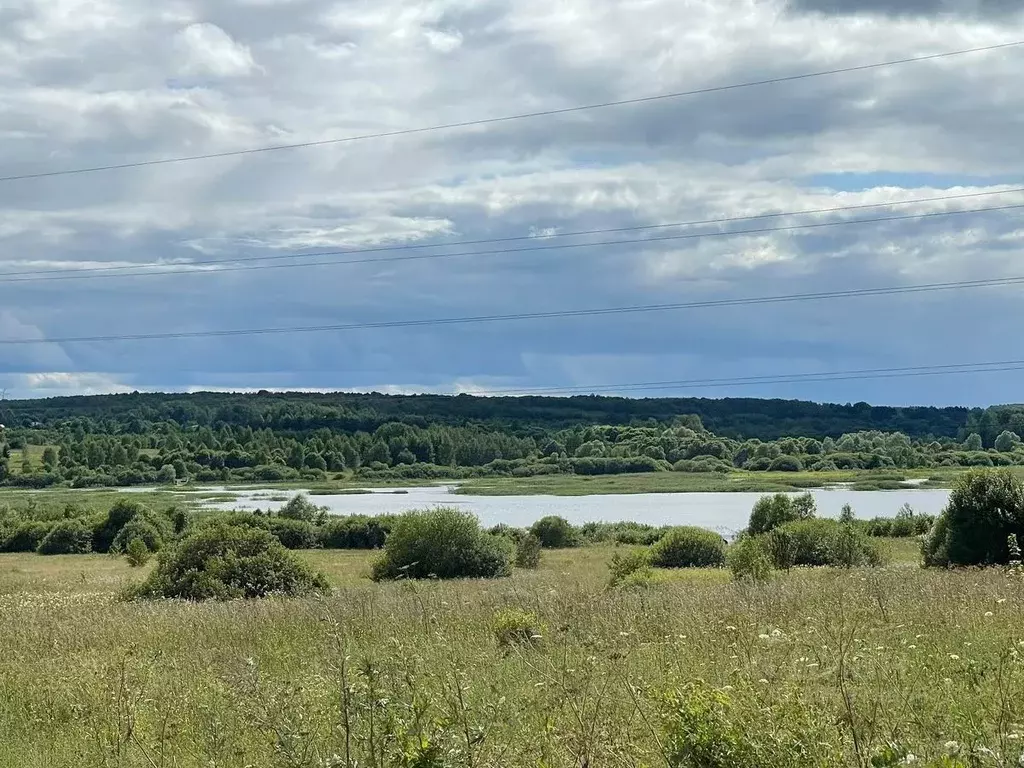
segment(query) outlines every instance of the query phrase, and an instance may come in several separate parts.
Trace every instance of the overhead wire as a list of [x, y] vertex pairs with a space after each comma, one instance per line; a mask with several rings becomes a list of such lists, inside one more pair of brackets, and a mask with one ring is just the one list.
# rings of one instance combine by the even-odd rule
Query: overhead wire
[[778, 384], [897, 378], [904, 377], [999, 372], [1024, 370], [1024, 360], [1009, 360], [972, 363], [832, 371], [709, 379], [674, 380], [653, 382], [539, 387], [501, 390], [485, 389], [480, 393], [489, 396], [614, 396], [617, 392], [653, 391], [683, 388], [706, 388], [726, 386], [750, 386], [766, 384]]
[[[111, 274], [108, 270], [132, 268], [126, 266], [77, 270], [62, 270], [57, 273], [45, 271], [14, 273], [0, 273], [0, 283], [42, 282], [87, 279], [182, 275], [187, 274], [217, 274], [275, 269], [285, 269], [443, 259], [461, 257], [488, 256], [628, 245], [641, 245], [709, 238], [732, 237], [890, 222], [938, 218], [1024, 209], [1024, 203], [947, 211], [937, 211], [867, 218], [797, 224], [736, 230], [689, 233], [662, 236], [577, 243], [565, 243], [451, 253], [419, 253], [379, 258], [367, 258], [308, 263], [267, 264], [206, 269], [187, 268], [168, 270], [169, 264], [162, 265], [161, 271], [119, 273]], [[795, 216], [816, 213], [814, 210], [787, 214], [767, 214], [763, 216], [735, 217], [721, 221], [735, 221], [791, 215]], [[627, 231], [666, 226], [691, 226], [686, 223], [672, 225], [655, 225], [651, 227], [622, 228], [614, 231]], [[223, 260], [214, 263], [234, 264], [234, 260]], [[182, 266], [193, 267], [199, 262], [189, 262]], [[336, 253], [358, 253], [361, 251], [341, 251]], [[409, 246], [399, 246], [394, 250], [403, 250]], [[576, 234], [598, 234], [600, 229], [589, 233]], [[319, 256], [332, 255], [323, 251]], [[984, 194], [1003, 194], [999, 191]]]
[[718, 307], [748, 306], [873, 296], [922, 293], [1024, 284], [1024, 275], [1000, 278], [867, 288], [795, 294], [643, 305], [633, 305], [539, 312], [443, 318], [433, 318], [303, 326], [165, 332], [138, 334], [110, 334], [33, 339], [0, 339], [0, 345], [62, 344], [126, 341], [138, 341], [296, 334], [380, 329], [459, 325], [560, 318], [607, 316], [671, 311]]
[[699, 95], [757, 87], [923, 62], [1017, 47], [1024, 44], [1021, 40], [871, 63], [736, 83], [616, 100], [485, 118], [383, 131], [333, 138], [190, 155], [75, 168], [61, 169], [0, 176], [0, 182], [8, 182], [76, 175], [208, 160], [325, 146], [471, 127], [481, 126], [623, 106], [649, 103]]

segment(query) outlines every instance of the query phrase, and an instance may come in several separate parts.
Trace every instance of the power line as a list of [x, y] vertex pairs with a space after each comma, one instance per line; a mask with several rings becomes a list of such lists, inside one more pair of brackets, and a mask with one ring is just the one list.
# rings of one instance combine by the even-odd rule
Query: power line
[[1024, 45], [1024, 40], [938, 53], [873, 63], [765, 79], [634, 98], [457, 122], [379, 132], [336, 138], [185, 156], [22, 174], [0, 177], [0, 182], [5, 182], [83, 174], [231, 157], [323, 146], [493, 124], [607, 108], [668, 100], [692, 96], [785, 83], [834, 75], [882, 68], [1010, 48]]
[[729, 378], [677, 380], [653, 382], [530, 388], [502, 390], [487, 390], [484, 394], [488, 396], [552, 396], [561, 394], [585, 396], [619, 392], [626, 391], [653, 391], [680, 388], [699, 388], [725, 386], [752, 386], [762, 384], [777, 384], [895, 378], [913, 376], [982, 373], [1024, 370], [1024, 360], [973, 363], [836, 371]]
[[[705, 232], [581, 243], [568, 243], [452, 253], [420, 253], [381, 258], [365, 258], [326, 262], [271, 264], [230, 267], [219, 269], [193, 269], [111, 274], [105, 270], [131, 268], [127, 267], [95, 268], [103, 274], [92, 274], [93, 270], [63, 270], [59, 273], [48, 272], [0, 273], [0, 283], [39, 282], [109, 278], [138, 277], [159, 275], [167, 276], [200, 273], [217, 274], [274, 269], [285, 269], [427, 260], [460, 257], [500, 255], [626, 245], [637, 245], [718, 237], [730, 237], [827, 228], [831, 227], [925, 219], [1024, 209], [1022, 203], [962, 210], [930, 212], [837, 221], [820, 222], [717, 232]], [[664, 226], [688, 226], [687, 225], [653, 225], [649, 227], [623, 228], [616, 231], [627, 231]], [[765, 214], [768, 216], [801, 215], [796, 214]], [[397, 250], [410, 247], [401, 245]], [[741, 216], [731, 221], [743, 220]], [[257, 257], [267, 259], [280, 257]], [[985, 194], [1002, 194], [994, 192]]]
[[439, 318], [288, 327], [165, 332], [146, 334], [120, 334], [68, 337], [45, 339], [0, 339], [0, 345], [61, 344], [124, 341], [140, 341], [286, 334], [453, 325], [576, 317], [589, 317], [647, 313], [704, 308], [761, 305], [859, 297], [905, 294], [1024, 284], [1024, 276], [977, 280], [857, 289], [837, 291], [649, 305], [638, 305], [570, 310], [447, 318]]

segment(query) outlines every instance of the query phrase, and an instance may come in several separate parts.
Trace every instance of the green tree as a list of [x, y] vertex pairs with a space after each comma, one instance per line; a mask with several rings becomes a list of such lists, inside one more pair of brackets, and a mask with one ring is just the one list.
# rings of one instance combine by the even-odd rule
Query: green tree
[[173, 465], [165, 464], [160, 469], [157, 475], [157, 482], [163, 484], [171, 484], [175, 482], [177, 475]]
[[47, 471], [54, 471], [58, 464], [58, 454], [54, 447], [48, 445], [44, 450], [42, 456], [42, 462]]
[[983, 449], [983, 444], [981, 436], [976, 432], [968, 435], [963, 444], [964, 449], [968, 451], [979, 451]]
[[995, 449], [1000, 452], [1012, 452], [1021, 445], [1021, 439], [1017, 434], [1008, 430], [1003, 430], [996, 438], [994, 442]]

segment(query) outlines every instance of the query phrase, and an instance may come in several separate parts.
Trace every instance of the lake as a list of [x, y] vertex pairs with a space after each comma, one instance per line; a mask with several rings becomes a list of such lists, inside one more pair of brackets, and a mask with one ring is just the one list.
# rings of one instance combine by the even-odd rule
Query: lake
[[[524, 528], [546, 515], [560, 515], [576, 525], [592, 521], [632, 521], [654, 525], [693, 525], [715, 530], [726, 535], [733, 534], [745, 527], [754, 503], [763, 493], [676, 493], [569, 496], [478, 496], [455, 494], [453, 485], [401, 489], [370, 489], [371, 493], [319, 495], [309, 497], [315, 504], [327, 507], [331, 514], [343, 515], [352, 514], [379, 515], [444, 505], [462, 508], [475, 513], [486, 527], [501, 523]], [[948, 501], [949, 490], [909, 489], [894, 491], [853, 491], [842, 489], [810, 490], [815, 499], [820, 517], [838, 517], [843, 504], [850, 504], [858, 518], [891, 517], [907, 502], [919, 513], [938, 514]], [[278, 510], [285, 502], [278, 499], [301, 492], [264, 489], [233, 491], [237, 498], [232, 502], [216, 502], [205, 505], [209, 509]]]

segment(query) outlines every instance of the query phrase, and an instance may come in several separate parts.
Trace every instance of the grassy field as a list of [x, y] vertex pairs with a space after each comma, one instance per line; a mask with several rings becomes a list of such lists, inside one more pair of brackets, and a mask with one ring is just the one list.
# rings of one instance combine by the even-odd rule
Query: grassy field
[[[709, 743], [759, 749], [756, 766], [860, 766], [894, 742], [925, 761], [956, 752], [966, 765], [1016, 765], [1024, 745], [1024, 579], [1004, 571], [925, 572], [913, 564], [913, 541], [891, 544], [897, 561], [886, 570], [795, 570], [761, 586], [735, 584], [724, 570], [676, 571], [666, 582], [635, 591], [607, 588], [606, 547], [547, 553], [539, 570], [496, 581], [375, 585], [366, 580], [368, 553], [314, 552], [301, 555], [326, 572], [337, 592], [320, 599], [203, 604], [115, 602], [115, 592], [145, 573], [107, 556], [0, 555], [0, 765], [33, 768], [92, 766], [266, 767], [289, 766], [548, 767], [742, 765], [738, 761], [687, 763], [678, 749], [680, 733], [699, 733]], [[502, 647], [494, 633], [496, 618], [511, 609], [532, 614], [527, 634], [541, 637]], [[729, 702], [706, 706], [705, 687]]]

